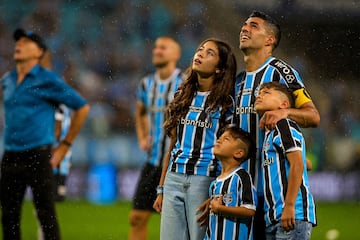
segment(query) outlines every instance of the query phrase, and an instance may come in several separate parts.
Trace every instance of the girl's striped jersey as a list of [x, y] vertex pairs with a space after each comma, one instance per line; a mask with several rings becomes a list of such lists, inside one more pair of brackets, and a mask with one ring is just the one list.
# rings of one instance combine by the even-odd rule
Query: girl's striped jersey
[[265, 200], [264, 207], [266, 225], [274, 224], [281, 220], [282, 211], [284, 207], [288, 183], [288, 177], [290, 169], [290, 164], [286, 157], [287, 153], [295, 151], [301, 151], [304, 168], [301, 185], [295, 202], [295, 219], [307, 221], [315, 225], [316, 223], [315, 208], [314, 199], [310, 192], [308, 178], [306, 168], [306, 154], [304, 138], [297, 124], [293, 121], [289, 119], [281, 119], [276, 125], [275, 129], [266, 133], [262, 153], [262, 158], [261, 165], [263, 169], [264, 189], [263, 187]]
[[[55, 113], [55, 120], [61, 122], [61, 127], [60, 138], [56, 140], [58, 141], [56, 145], [60, 143], [60, 141], [64, 139], [70, 127], [71, 121], [71, 111], [68, 107], [63, 104], [60, 104], [56, 110]], [[56, 174], [58, 170], [61, 175], [68, 175], [69, 173], [71, 163], [70, 162], [72, 154], [72, 152], [70, 148], [61, 162], [59, 168], [60, 169], [53, 169]]]
[[[256, 191], [250, 175], [243, 169], [239, 166], [229, 175], [225, 178], [218, 178], [212, 182], [209, 188], [209, 192], [210, 198], [218, 197], [219, 195], [223, 195], [223, 205], [233, 207], [243, 206], [243, 207], [255, 210], [256, 208]], [[252, 239], [253, 217], [245, 218], [240, 218], [217, 215], [210, 213], [209, 223], [206, 234], [204, 239], [209, 240], [247, 240]]]
[[[197, 92], [193, 99], [187, 115], [179, 121], [177, 128], [177, 140], [171, 154], [169, 167], [170, 171], [190, 175], [198, 175], [216, 177], [220, 169], [219, 163], [212, 151], [217, 139], [217, 134], [220, 128], [221, 107], [219, 107], [215, 110], [209, 113], [207, 102], [207, 98], [211, 92]], [[230, 123], [233, 113], [231, 111], [225, 116]]]
[[165, 119], [165, 111], [167, 106], [172, 100], [176, 91], [182, 82], [182, 78], [180, 69], [176, 69], [170, 77], [165, 80], [161, 80], [158, 74], [151, 74], [142, 79], [137, 92], [137, 99], [143, 103], [149, 116], [150, 122], [150, 135], [152, 138], [152, 147], [148, 154], [148, 162], [154, 166], [162, 166], [162, 162], [169, 145], [169, 140], [163, 128], [163, 124]]
[[302, 80], [297, 72], [293, 68], [282, 61], [271, 56], [259, 69], [253, 72], [243, 72], [239, 74], [236, 80], [235, 91], [235, 95], [236, 107], [234, 120], [237, 122], [238, 126], [251, 134], [256, 143], [257, 150], [256, 159], [250, 159], [250, 161], [245, 161], [242, 165], [249, 172], [253, 179], [259, 195], [262, 195], [262, 187], [261, 178], [257, 178], [261, 175], [259, 166], [260, 162], [260, 153], [264, 138], [264, 131], [259, 128], [260, 116], [255, 113], [254, 104], [261, 84], [274, 81], [284, 84], [290, 88], [296, 96], [296, 108], [307, 102], [312, 101], [304, 89], [304, 86]]

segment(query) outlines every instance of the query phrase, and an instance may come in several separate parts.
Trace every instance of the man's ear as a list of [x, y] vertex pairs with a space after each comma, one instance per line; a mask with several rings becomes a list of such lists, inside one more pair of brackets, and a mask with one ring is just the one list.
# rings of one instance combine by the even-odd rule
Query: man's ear
[[271, 35], [268, 35], [266, 40], [265, 43], [266, 46], [274, 46], [275, 42], [275, 36]]

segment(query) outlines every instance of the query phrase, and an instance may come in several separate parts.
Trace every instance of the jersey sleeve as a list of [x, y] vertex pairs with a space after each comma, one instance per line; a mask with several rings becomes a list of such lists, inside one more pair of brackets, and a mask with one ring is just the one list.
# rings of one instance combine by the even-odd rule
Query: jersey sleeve
[[294, 91], [293, 92], [294, 97], [295, 101], [295, 106], [296, 108], [300, 108], [303, 104], [310, 102], [312, 102], [312, 100], [310, 96], [306, 90], [305, 88], [301, 88]]
[[274, 68], [276, 68], [280, 78], [280, 83], [282, 83], [286, 85], [290, 88], [293, 93], [295, 101], [295, 108], [299, 108], [304, 104], [308, 102], [311, 102], [312, 100], [310, 96], [306, 90], [302, 79], [299, 74], [296, 70], [286, 63], [278, 59], [276, 59], [270, 63]]
[[238, 171], [240, 181], [239, 186], [241, 186], [241, 189], [239, 189], [238, 194], [240, 205], [241, 206], [246, 207], [246, 208], [255, 210], [256, 208], [257, 201], [256, 196], [256, 191], [254, 186], [253, 186], [251, 178], [249, 174], [243, 169], [239, 170], [241, 171]]
[[274, 144], [280, 147], [283, 151], [283, 153], [286, 153], [296, 151], [301, 151], [302, 149], [302, 135], [298, 127], [295, 122], [291, 121], [288, 119], [281, 119], [276, 125], [277, 136], [274, 139]]
[[146, 87], [146, 78], [143, 78], [138, 85], [137, 90], [137, 101], [139, 101], [143, 103], [145, 106], [146, 102], [146, 96], [147, 92]]

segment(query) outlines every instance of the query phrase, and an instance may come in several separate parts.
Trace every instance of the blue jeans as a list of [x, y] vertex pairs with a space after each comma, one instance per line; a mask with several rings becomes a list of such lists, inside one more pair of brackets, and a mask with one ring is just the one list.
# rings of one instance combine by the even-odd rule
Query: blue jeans
[[294, 230], [286, 231], [281, 227], [281, 223], [276, 223], [278, 224], [268, 226], [265, 230], [266, 232], [266, 240], [309, 240], [311, 236], [312, 228], [312, 224], [308, 222], [299, 220], [295, 220], [295, 226]]
[[198, 213], [196, 210], [202, 202], [209, 198], [208, 192], [211, 181], [215, 179], [214, 178], [196, 175], [187, 175], [171, 172], [167, 172], [164, 184], [164, 191], [161, 218], [160, 239], [165, 240], [201, 240], [205, 237], [206, 226], [200, 227], [197, 221]]

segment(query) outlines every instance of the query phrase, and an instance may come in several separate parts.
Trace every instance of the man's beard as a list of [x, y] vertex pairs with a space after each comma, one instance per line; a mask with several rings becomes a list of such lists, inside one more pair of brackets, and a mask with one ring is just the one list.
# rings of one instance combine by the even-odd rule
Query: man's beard
[[168, 64], [167, 60], [166, 62], [160, 62], [153, 65], [157, 68], [163, 68], [167, 66]]

